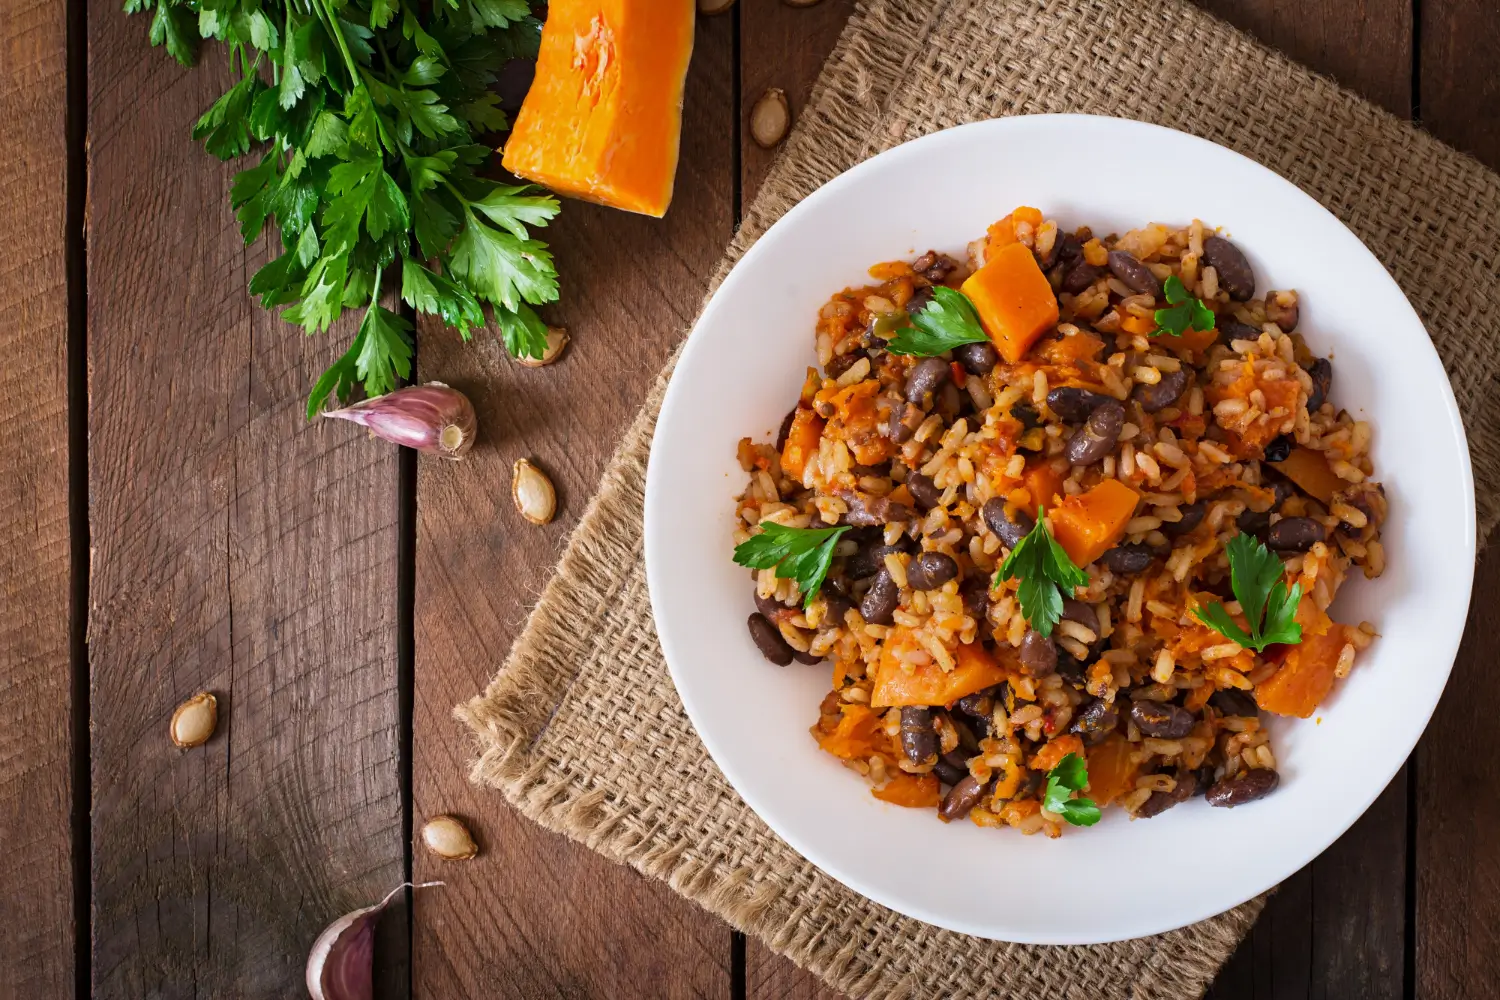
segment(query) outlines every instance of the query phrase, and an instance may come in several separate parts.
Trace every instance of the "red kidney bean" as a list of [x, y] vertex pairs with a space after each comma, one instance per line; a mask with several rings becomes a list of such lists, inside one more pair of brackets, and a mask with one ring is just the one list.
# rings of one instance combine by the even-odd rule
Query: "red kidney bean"
[[953, 356], [969, 374], [981, 377], [989, 375], [999, 362], [998, 352], [990, 342], [983, 342], [962, 345], [954, 349]]
[[854, 580], [864, 579], [877, 573], [883, 568], [885, 555], [908, 551], [908, 544], [904, 541], [891, 545], [882, 544], [878, 539], [864, 545], [845, 561], [845, 573], [848, 578]]
[[943, 383], [934, 395], [934, 411], [940, 415], [944, 421], [950, 424], [958, 417], [963, 407], [964, 401], [969, 397], [961, 392], [951, 380]]
[[1069, 423], [1082, 423], [1098, 408], [1106, 403], [1114, 401], [1113, 397], [1072, 386], [1052, 389], [1046, 396], [1048, 407], [1062, 420]]
[[1145, 701], [1136, 701], [1132, 705], [1130, 714], [1137, 726], [1145, 735], [1156, 738], [1176, 740], [1186, 736], [1192, 731], [1195, 724], [1194, 716], [1187, 710], [1174, 705]]
[[924, 286], [915, 290], [904, 307], [909, 315], [913, 315], [922, 310], [933, 298], [932, 288]]
[[943, 784], [951, 786], [955, 785], [970, 773], [967, 768], [967, 758], [962, 751], [956, 750], [940, 757], [933, 770]]
[[1299, 303], [1295, 292], [1285, 293], [1290, 296], [1291, 301], [1287, 303], [1280, 302], [1279, 297], [1282, 293], [1271, 291], [1265, 296], [1265, 314], [1267, 320], [1276, 324], [1283, 332], [1290, 333], [1296, 328], [1299, 318]]
[[950, 790], [941, 802], [938, 810], [940, 818], [950, 822], [964, 817], [981, 801], [987, 789], [987, 785], [978, 781], [971, 773], [961, 778]]
[[952, 557], [944, 553], [929, 551], [922, 553], [909, 563], [907, 570], [908, 583], [913, 590], [933, 590], [955, 578], [958, 573], [958, 565]]
[[1111, 399], [1096, 408], [1089, 416], [1086, 422], [1071, 436], [1064, 453], [1071, 464], [1078, 466], [1090, 465], [1098, 462], [1111, 452], [1117, 443], [1125, 421], [1124, 407], [1117, 400]]
[[1058, 654], [1057, 646], [1051, 638], [1043, 636], [1029, 627], [1024, 636], [1019, 649], [1019, 658], [1022, 668], [1032, 677], [1044, 677], [1054, 672], [1057, 666]]
[[1099, 626], [1097, 615], [1093, 607], [1085, 602], [1072, 598], [1065, 598], [1063, 604], [1062, 619], [1072, 621], [1098, 634]]
[[1151, 295], [1158, 298], [1162, 297], [1162, 286], [1160, 281], [1148, 267], [1132, 254], [1125, 251], [1115, 250], [1108, 253], [1108, 265], [1111, 273], [1132, 290], [1138, 293]]
[[1184, 771], [1175, 776], [1177, 783], [1173, 791], [1169, 792], [1158, 791], [1153, 793], [1133, 815], [1137, 818], [1151, 818], [1192, 797], [1197, 790], [1197, 778], [1193, 771]]
[[886, 497], [880, 497], [851, 490], [844, 490], [838, 494], [845, 502], [847, 510], [840, 523], [863, 527], [908, 522], [915, 516], [910, 507]]
[[964, 613], [976, 621], [981, 623], [985, 621], [989, 605], [989, 584], [986, 579], [976, 577], [964, 581], [960, 588], [960, 594], [963, 604]]
[[908, 476], [905, 483], [918, 508], [925, 512], [938, 505], [941, 497], [941, 491], [936, 488], [932, 479], [918, 472], [912, 472]]
[[1168, 538], [1173, 538], [1188, 534], [1197, 528], [1203, 521], [1207, 512], [1207, 503], [1202, 500], [1192, 504], [1182, 506], [1178, 508], [1181, 518], [1178, 522], [1164, 522], [1160, 529]]
[[899, 602], [899, 588], [887, 569], [882, 567], [876, 575], [874, 581], [862, 599], [860, 605], [861, 614], [868, 624], [889, 625], [893, 623], [893, 614]]
[[1219, 781], [1208, 789], [1206, 797], [1211, 806], [1230, 808], [1250, 802], [1270, 794], [1279, 784], [1279, 774], [1272, 769], [1253, 768], [1242, 772], [1234, 777]]
[[1233, 340], [1256, 340], [1260, 335], [1260, 330], [1229, 316], [1220, 315], [1216, 320], [1216, 325], [1219, 332], [1217, 342], [1225, 346], [1229, 346]]
[[1187, 389], [1190, 379], [1190, 373], [1185, 368], [1174, 372], [1163, 372], [1159, 381], [1154, 384], [1139, 383], [1135, 386], [1132, 395], [1145, 413], [1155, 413], [1176, 403]]
[[1014, 548], [1035, 526], [1035, 520], [1024, 511], [1017, 509], [1012, 517], [1006, 514], [1004, 500], [996, 497], [986, 501], [981, 510], [981, 514], [990, 530], [997, 536], [1006, 548]]
[[752, 638], [766, 659], [779, 666], [785, 666], [791, 663], [794, 651], [782, 636], [778, 628], [759, 612], [749, 616], [748, 627]]
[[1313, 382], [1313, 388], [1307, 403], [1307, 408], [1310, 413], [1316, 412], [1327, 400], [1331, 387], [1332, 369], [1331, 362], [1325, 358], [1317, 358], [1307, 370]]
[[1295, 445], [1295, 441], [1291, 435], [1281, 435], [1268, 443], [1265, 447], [1263, 457], [1265, 461], [1276, 463], [1286, 460]]
[[1096, 697], [1076, 715], [1070, 727], [1071, 732], [1081, 737], [1086, 745], [1093, 746], [1115, 731], [1119, 717], [1116, 707]]
[[1155, 551], [1146, 543], [1123, 543], [1107, 551], [1101, 558], [1103, 565], [1117, 576], [1128, 576], [1141, 573], [1150, 566], [1155, 557]]
[[886, 424], [886, 436], [899, 445], [910, 440], [925, 419], [925, 414], [919, 406], [907, 404], [897, 401], [891, 408]]
[[1270, 526], [1266, 541], [1268, 548], [1283, 552], [1305, 552], [1315, 544], [1326, 539], [1326, 530], [1320, 522], [1310, 517], [1287, 517]]
[[1076, 688], [1082, 689], [1086, 683], [1086, 669], [1083, 663], [1064, 650], [1059, 650], [1057, 673], [1068, 683]]
[[1010, 408], [1010, 416], [1020, 422], [1024, 430], [1028, 430], [1042, 425], [1042, 421], [1040, 415], [1034, 406], [1029, 403], [1017, 403]]
[[937, 761], [939, 746], [938, 737], [935, 731], [931, 711], [928, 707], [906, 706], [900, 709], [900, 740], [903, 752], [910, 763], [919, 766]]
[[788, 610], [787, 606], [778, 601], [774, 596], [770, 597], [761, 596], [758, 586], [754, 592], [754, 602], [759, 612], [774, 623], [781, 613]]
[[1081, 257], [1071, 265], [1065, 267], [1061, 285], [1061, 291], [1071, 294], [1078, 294], [1087, 289], [1104, 273], [1103, 269], [1090, 264]]
[[943, 383], [951, 379], [951, 370], [947, 363], [938, 358], [926, 358], [916, 364], [909, 373], [904, 388], [905, 399], [910, 403], [920, 405], [925, 404], [929, 396], [936, 392]]
[[1239, 301], [1247, 301], [1255, 295], [1255, 279], [1252, 270], [1242, 251], [1227, 239], [1216, 235], [1205, 238], [1203, 256], [1207, 263], [1215, 267], [1220, 287], [1228, 291], [1232, 299]]
[[1226, 716], [1236, 716], [1254, 718], [1259, 716], [1259, 707], [1253, 696], [1247, 692], [1232, 688], [1226, 688], [1213, 692], [1208, 702]]

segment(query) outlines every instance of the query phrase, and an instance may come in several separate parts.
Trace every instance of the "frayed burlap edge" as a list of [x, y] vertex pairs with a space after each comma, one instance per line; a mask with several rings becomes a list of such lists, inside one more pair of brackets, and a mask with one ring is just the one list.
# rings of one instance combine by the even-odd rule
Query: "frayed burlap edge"
[[[1500, 515], [1493, 490], [1500, 467], [1500, 410], [1489, 404], [1494, 391], [1494, 344], [1479, 332], [1464, 337], [1450, 284], [1413, 282], [1420, 249], [1412, 257], [1372, 213], [1407, 212], [1409, 227], [1439, 226], [1471, 246], [1455, 256], [1466, 273], [1453, 280], [1492, 283], [1500, 253], [1492, 219], [1500, 197], [1494, 174], [1204, 14], [1172, 0], [1051, 4], [1024, 0], [893, 0], [861, 3], [826, 67], [802, 118], [711, 282], [709, 296], [728, 270], [785, 209], [851, 165], [906, 138], [958, 123], [1001, 114], [1080, 110], [1156, 121], [1206, 135], [1261, 160], [1317, 195], [1382, 257], [1425, 318], [1448, 368], [1470, 432], [1484, 537]], [[932, 988], [929, 970], [863, 948], [853, 936], [838, 947], [820, 937], [810, 911], [820, 901], [790, 898], [782, 884], [715, 852], [711, 846], [668, 834], [669, 821], [642, 825], [632, 794], [586, 781], [537, 748], [604, 647], [590, 637], [590, 615], [625, 599], [644, 602], [640, 520], [649, 443], [675, 357], [654, 382], [513, 651], [484, 694], [454, 712], [471, 729], [478, 747], [474, 782], [498, 787], [529, 818], [666, 882], [674, 889], [854, 996], [908, 997]], [[1071, 951], [1099, 979], [1070, 979], [1054, 995], [1198, 997], [1265, 903], [1263, 896], [1212, 920], [1155, 938]], [[1292, 88], [1306, 107], [1338, 108], [1326, 117], [1351, 145], [1375, 151], [1349, 169], [1365, 186], [1328, 184], [1293, 131], [1303, 124], [1266, 111], [1246, 91], [1246, 79], [1282, 91]], [[1213, 51], [1220, 62], [1190, 71], [1162, 57], [1151, 73], [1195, 79], [1197, 99], [1135, 98], [1111, 66], [1160, 54], [1101, 50], [1099, 39], [1157, 37], [1163, 52]], [[1388, 204], [1366, 205], [1341, 201], [1349, 186], [1366, 194], [1370, 176], [1407, 176], [1414, 183], [1386, 191]], [[1082, 75], [1095, 79], [1087, 98], [1085, 88], [1038, 84], [1038, 71], [1017, 53], [1075, 56], [1051, 61], [1040, 82], [1064, 85]], [[1056, 985], [1045, 978], [994, 976], [988, 987]], [[1466, 195], [1469, 207], [1423, 203], [1422, 191]], [[997, 945], [1014, 959], [1036, 964], [1049, 950]], [[1202, 101], [1223, 99], [1231, 110], [1206, 123]], [[648, 607], [644, 621], [632, 621], [643, 643], [655, 643]], [[1493, 310], [1480, 298], [1471, 331], [1482, 331]], [[713, 793], [743, 808], [716, 771]], [[976, 69], [975, 49], [993, 48], [999, 58]], [[934, 37], [972, 39], [974, 45], [934, 45]], [[821, 891], [830, 897], [847, 891], [821, 878]]]

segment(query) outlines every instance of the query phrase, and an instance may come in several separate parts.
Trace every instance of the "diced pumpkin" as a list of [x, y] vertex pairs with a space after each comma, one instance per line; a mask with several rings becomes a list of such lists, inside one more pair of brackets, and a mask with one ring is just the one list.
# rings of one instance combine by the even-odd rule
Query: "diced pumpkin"
[[1035, 519], [1038, 505], [1055, 506], [1054, 497], [1063, 491], [1063, 477], [1053, 469], [1050, 461], [1041, 460], [1028, 465], [1023, 476], [1023, 484], [1030, 498], [1024, 509]]
[[685, 77], [693, 44], [695, 21], [694, 0], [555, 0], [549, 5], [532, 83], [504, 148], [503, 166], [513, 174], [540, 183], [557, 193], [656, 217], [663, 216], [670, 202], [678, 159]]
[[1333, 626], [1325, 635], [1305, 635], [1302, 642], [1287, 651], [1281, 669], [1255, 688], [1255, 699], [1262, 709], [1280, 715], [1308, 718], [1333, 687], [1338, 659], [1347, 639], [1342, 626]]
[[798, 407], [781, 454], [781, 464], [784, 474], [801, 483], [807, 460], [817, 452], [825, 423], [812, 409]]
[[1079, 736], [1067, 734], [1054, 738], [1045, 744], [1031, 759], [1030, 769], [1046, 772], [1057, 766], [1068, 753], [1076, 754], [1080, 757], [1084, 757], [1084, 746]]
[[1346, 488], [1347, 484], [1333, 472], [1323, 454], [1303, 446], [1294, 446], [1286, 459], [1278, 463], [1272, 463], [1271, 467], [1289, 479], [1302, 490], [1326, 505], [1331, 503], [1334, 494]]
[[994, 223], [987, 229], [986, 252], [986, 261], [992, 258], [994, 254], [1002, 248], [1017, 242], [1015, 227], [1017, 222], [1024, 222], [1030, 225], [1034, 233], [1043, 221], [1042, 213], [1035, 207], [1021, 206], [1008, 215]]
[[1104, 479], [1091, 489], [1081, 494], [1069, 497], [1049, 513], [1053, 535], [1076, 565], [1083, 567], [1095, 561], [1118, 542], [1139, 501], [1139, 493], [1115, 479]]
[[[1083, 329], [1074, 327], [1070, 331], [1060, 336], [1047, 338], [1034, 349], [1033, 356], [1050, 365], [1080, 368], [1080, 362], [1094, 362], [1104, 347], [1104, 342], [1098, 335]], [[1102, 387], [1093, 384], [1082, 387], [1097, 390]]]
[[1127, 314], [1120, 320], [1120, 326], [1123, 331], [1129, 334], [1147, 336], [1154, 332], [1157, 328], [1156, 322], [1151, 318], [1137, 316], [1133, 314]]
[[1057, 325], [1059, 317], [1057, 298], [1029, 248], [1019, 243], [1012, 243], [998, 249], [983, 266], [963, 283], [961, 290], [973, 304], [983, 327], [1001, 355], [1010, 363], [1017, 363], [1043, 333]]
[[1089, 781], [1087, 794], [1089, 798], [1101, 807], [1107, 805], [1134, 789], [1138, 768], [1132, 757], [1131, 743], [1118, 734], [1112, 734], [1097, 746], [1087, 751], [1086, 764]]
[[[1164, 333], [1155, 338], [1160, 343], [1174, 350], [1192, 350], [1199, 353], [1205, 352], [1217, 341], [1219, 334], [1218, 330], [1201, 331], [1189, 326], [1181, 335]], [[1153, 321], [1152, 326], [1156, 327]]]
[[918, 647], [906, 628], [898, 626], [887, 635], [877, 667], [871, 702], [873, 707], [950, 705], [963, 697], [1004, 681], [1007, 675], [994, 656], [978, 642], [959, 645], [954, 653], [955, 668], [945, 673], [935, 661], [920, 665], [908, 672], [898, 652]]
[[821, 749], [841, 759], [868, 759], [875, 751], [875, 738], [881, 715], [865, 705], [849, 702], [840, 707], [841, 716], [831, 729], [826, 726], [826, 716], [815, 729], [815, 735]]
[[938, 806], [940, 799], [940, 787], [938, 778], [934, 774], [915, 775], [902, 772], [893, 778], [882, 788], [872, 790], [872, 794], [878, 799], [899, 806], [917, 808], [928, 808]]

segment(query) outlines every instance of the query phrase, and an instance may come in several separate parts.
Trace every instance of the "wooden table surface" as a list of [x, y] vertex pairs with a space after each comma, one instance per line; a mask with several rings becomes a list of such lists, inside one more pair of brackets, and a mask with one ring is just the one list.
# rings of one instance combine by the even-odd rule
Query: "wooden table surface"
[[[481, 688], [510, 645], [646, 385], [695, 311], [711, 269], [771, 162], [746, 136], [745, 112], [766, 87], [783, 87], [799, 110], [853, 0], [793, 9], [776, 0], [742, 0], [730, 14], [701, 20], [690, 76], [676, 201], [662, 222], [571, 203], [549, 231], [565, 290], [550, 319], [571, 328], [574, 345], [561, 365], [534, 371], [510, 363], [491, 337], [466, 346], [439, 329], [420, 331], [419, 376], [457, 384], [477, 402], [484, 438], [465, 464], [418, 462], [341, 424], [309, 424], [300, 416], [305, 392], [351, 331], [308, 339], [250, 301], [244, 285], [268, 251], [243, 248], [226, 199], [231, 172], [188, 139], [191, 124], [228, 79], [221, 60], [187, 72], [147, 45], [145, 18], [125, 18], [115, 0], [5, 0], [0, 7], [0, 230], [18, 237], [1, 265], [0, 396], [0, 580], [0, 997], [298, 997], [307, 946], [327, 921], [409, 879], [447, 881], [386, 913], [379, 940], [381, 997], [831, 998], [810, 976], [659, 885], [532, 825], [464, 778], [469, 749], [449, 710]], [[1212, 990], [1215, 998], [1491, 997], [1500, 988], [1500, 762], [1490, 742], [1500, 707], [1500, 553], [1481, 561], [1469, 629], [1447, 692], [1419, 749], [1375, 805], [1335, 846], [1284, 885]], [[1214, 11], [1489, 164], [1500, 168], [1500, 10], [1489, 0], [1209, 0]], [[559, 484], [563, 513], [546, 529], [523, 524], [507, 499], [510, 464], [532, 455]], [[469, 864], [441, 864], [413, 846], [413, 828], [438, 811], [468, 817], [485, 851]], [[165, 738], [172, 706], [202, 688], [220, 694], [224, 721], [207, 747], [178, 754]]]

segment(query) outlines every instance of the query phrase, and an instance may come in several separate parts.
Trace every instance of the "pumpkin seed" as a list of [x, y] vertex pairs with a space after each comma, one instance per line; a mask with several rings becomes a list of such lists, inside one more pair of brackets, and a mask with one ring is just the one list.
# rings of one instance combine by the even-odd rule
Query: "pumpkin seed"
[[207, 742], [215, 730], [217, 721], [217, 700], [211, 693], [202, 692], [178, 705], [172, 716], [169, 730], [171, 739], [175, 746], [184, 749], [195, 747]]
[[523, 366], [536, 368], [549, 365], [558, 360], [569, 342], [569, 338], [566, 328], [548, 326], [547, 331], [547, 338], [545, 350], [541, 358], [533, 358], [521, 356], [516, 359]]
[[769, 149], [780, 143], [786, 135], [790, 125], [791, 117], [790, 108], [784, 91], [779, 88], [770, 88], [758, 99], [751, 110], [749, 124], [752, 138], [761, 147]]
[[456, 817], [445, 814], [433, 817], [424, 824], [422, 831], [423, 841], [432, 853], [445, 860], [467, 860], [477, 855], [479, 848], [467, 827]]
[[556, 507], [556, 491], [550, 479], [528, 460], [520, 459], [515, 462], [513, 469], [512, 494], [516, 508], [524, 518], [537, 525], [544, 525], [550, 522], [554, 515]]

